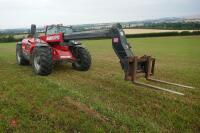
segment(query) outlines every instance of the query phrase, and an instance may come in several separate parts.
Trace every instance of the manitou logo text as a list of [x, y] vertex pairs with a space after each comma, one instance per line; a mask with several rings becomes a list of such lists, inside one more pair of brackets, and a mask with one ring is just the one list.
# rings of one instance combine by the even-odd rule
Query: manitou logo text
[[58, 35], [54, 35], [56, 36], [49, 36], [47, 37], [47, 41], [55, 40], [59, 40], [60, 38], [60, 36]]

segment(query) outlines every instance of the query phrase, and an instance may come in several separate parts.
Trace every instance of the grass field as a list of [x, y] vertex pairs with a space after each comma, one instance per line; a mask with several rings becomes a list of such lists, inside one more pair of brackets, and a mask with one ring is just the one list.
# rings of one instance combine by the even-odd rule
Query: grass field
[[[91, 69], [87, 72], [81, 72], [73, 70], [70, 64], [62, 65], [57, 66], [51, 75], [44, 77], [34, 75], [30, 66], [18, 66], [15, 62], [15, 43], [0, 43], [0, 132], [69, 132], [144, 132], [153, 133], [157, 132], [192, 133], [196, 133], [200, 132], [200, 43], [200, 36], [190, 36], [186, 37], [175, 37], [128, 39], [133, 46], [135, 54], [141, 56], [144, 54], [151, 55], [157, 58], [157, 63], [155, 77], [161, 79], [194, 86], [197, 89], [187, 89], [172, 87], [176, 90], [185, 93], [185, 96], [181, 96], [136, 86], [123, 80], [123, 73], [118, 62], [118, 60], [111, 47], [111, 40], [97, 40], [83, 41], [90, 51], [93, 59], [93, 64]], [[171, 88], [171, 86], [162, 86], [164, 87]]]
[[184, 31], [189, 32], [198, 31], [200, 30], [169, 30], [155, 29], [124, 29], [124, 30], [127, 35], [132, 34], [139, 34], [154, 33], [158, 33], [173, 32], [180, 32], [178, 33], [182, 32], [186, 32]]

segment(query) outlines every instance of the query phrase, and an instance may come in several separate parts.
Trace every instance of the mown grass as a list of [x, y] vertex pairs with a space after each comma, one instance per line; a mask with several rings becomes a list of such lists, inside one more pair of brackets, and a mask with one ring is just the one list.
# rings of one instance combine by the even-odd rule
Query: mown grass
[[[173, 37], [129, 39], [129, 42], [132, 44], [135, 54], [141, 56], [144, 54], [151, 55], [157, 58], [156, 72], [155, 77], [161, 79], [194, 86], [197, 89], [185, 89], [173, 87], [176, 90], [185, 93], [185, 97], [172, 94], [140, 87], [134, 85], [123, 80], [123, 73], [118, 62], [118, 60], [111, 47], [111, 40], [92, 40], [83, 42], [91, 53], [93, 60], [92, 68], [87, 72], [81, 72], [73, 70], [70, 64], [56, 66], [54, 71], [51, 75], [44, 77], [34, 75], [30, 66], [18, 66], [15, 62], [15, 43], [0, 43], [0, 132], [93, 132], [184, 132], [200, 132], [200, 79], [200, 36], [190, 36], [188, 37]], [[171, 86], [163, 86], [171, 89]]]

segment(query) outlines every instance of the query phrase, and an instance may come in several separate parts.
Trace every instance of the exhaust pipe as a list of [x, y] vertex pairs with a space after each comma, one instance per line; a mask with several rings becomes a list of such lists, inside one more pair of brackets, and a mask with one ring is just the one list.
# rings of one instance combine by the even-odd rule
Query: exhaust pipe
[[31, 27], [30, 35], [34, 37], [36, 36], [36, 25], [34, 24], [32, 24]]

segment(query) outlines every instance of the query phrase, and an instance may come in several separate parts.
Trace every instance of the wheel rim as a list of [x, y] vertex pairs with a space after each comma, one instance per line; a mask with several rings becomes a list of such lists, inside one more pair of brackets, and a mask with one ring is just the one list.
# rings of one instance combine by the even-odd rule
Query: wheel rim
[[81, 58], [79, 57], [77, 57], [77, 59], [75, 63], [76, 65], [76, 67], [80, 67], [82, 63]]
[[39, 71], [40, 67], [40, 57], [38, 56], [37, 55], [34, 59], [34, 65], [36, 70]]
[[18, 52], [17, 53], [17, 59], [19, 63], [21, 62], [21, 58]]

